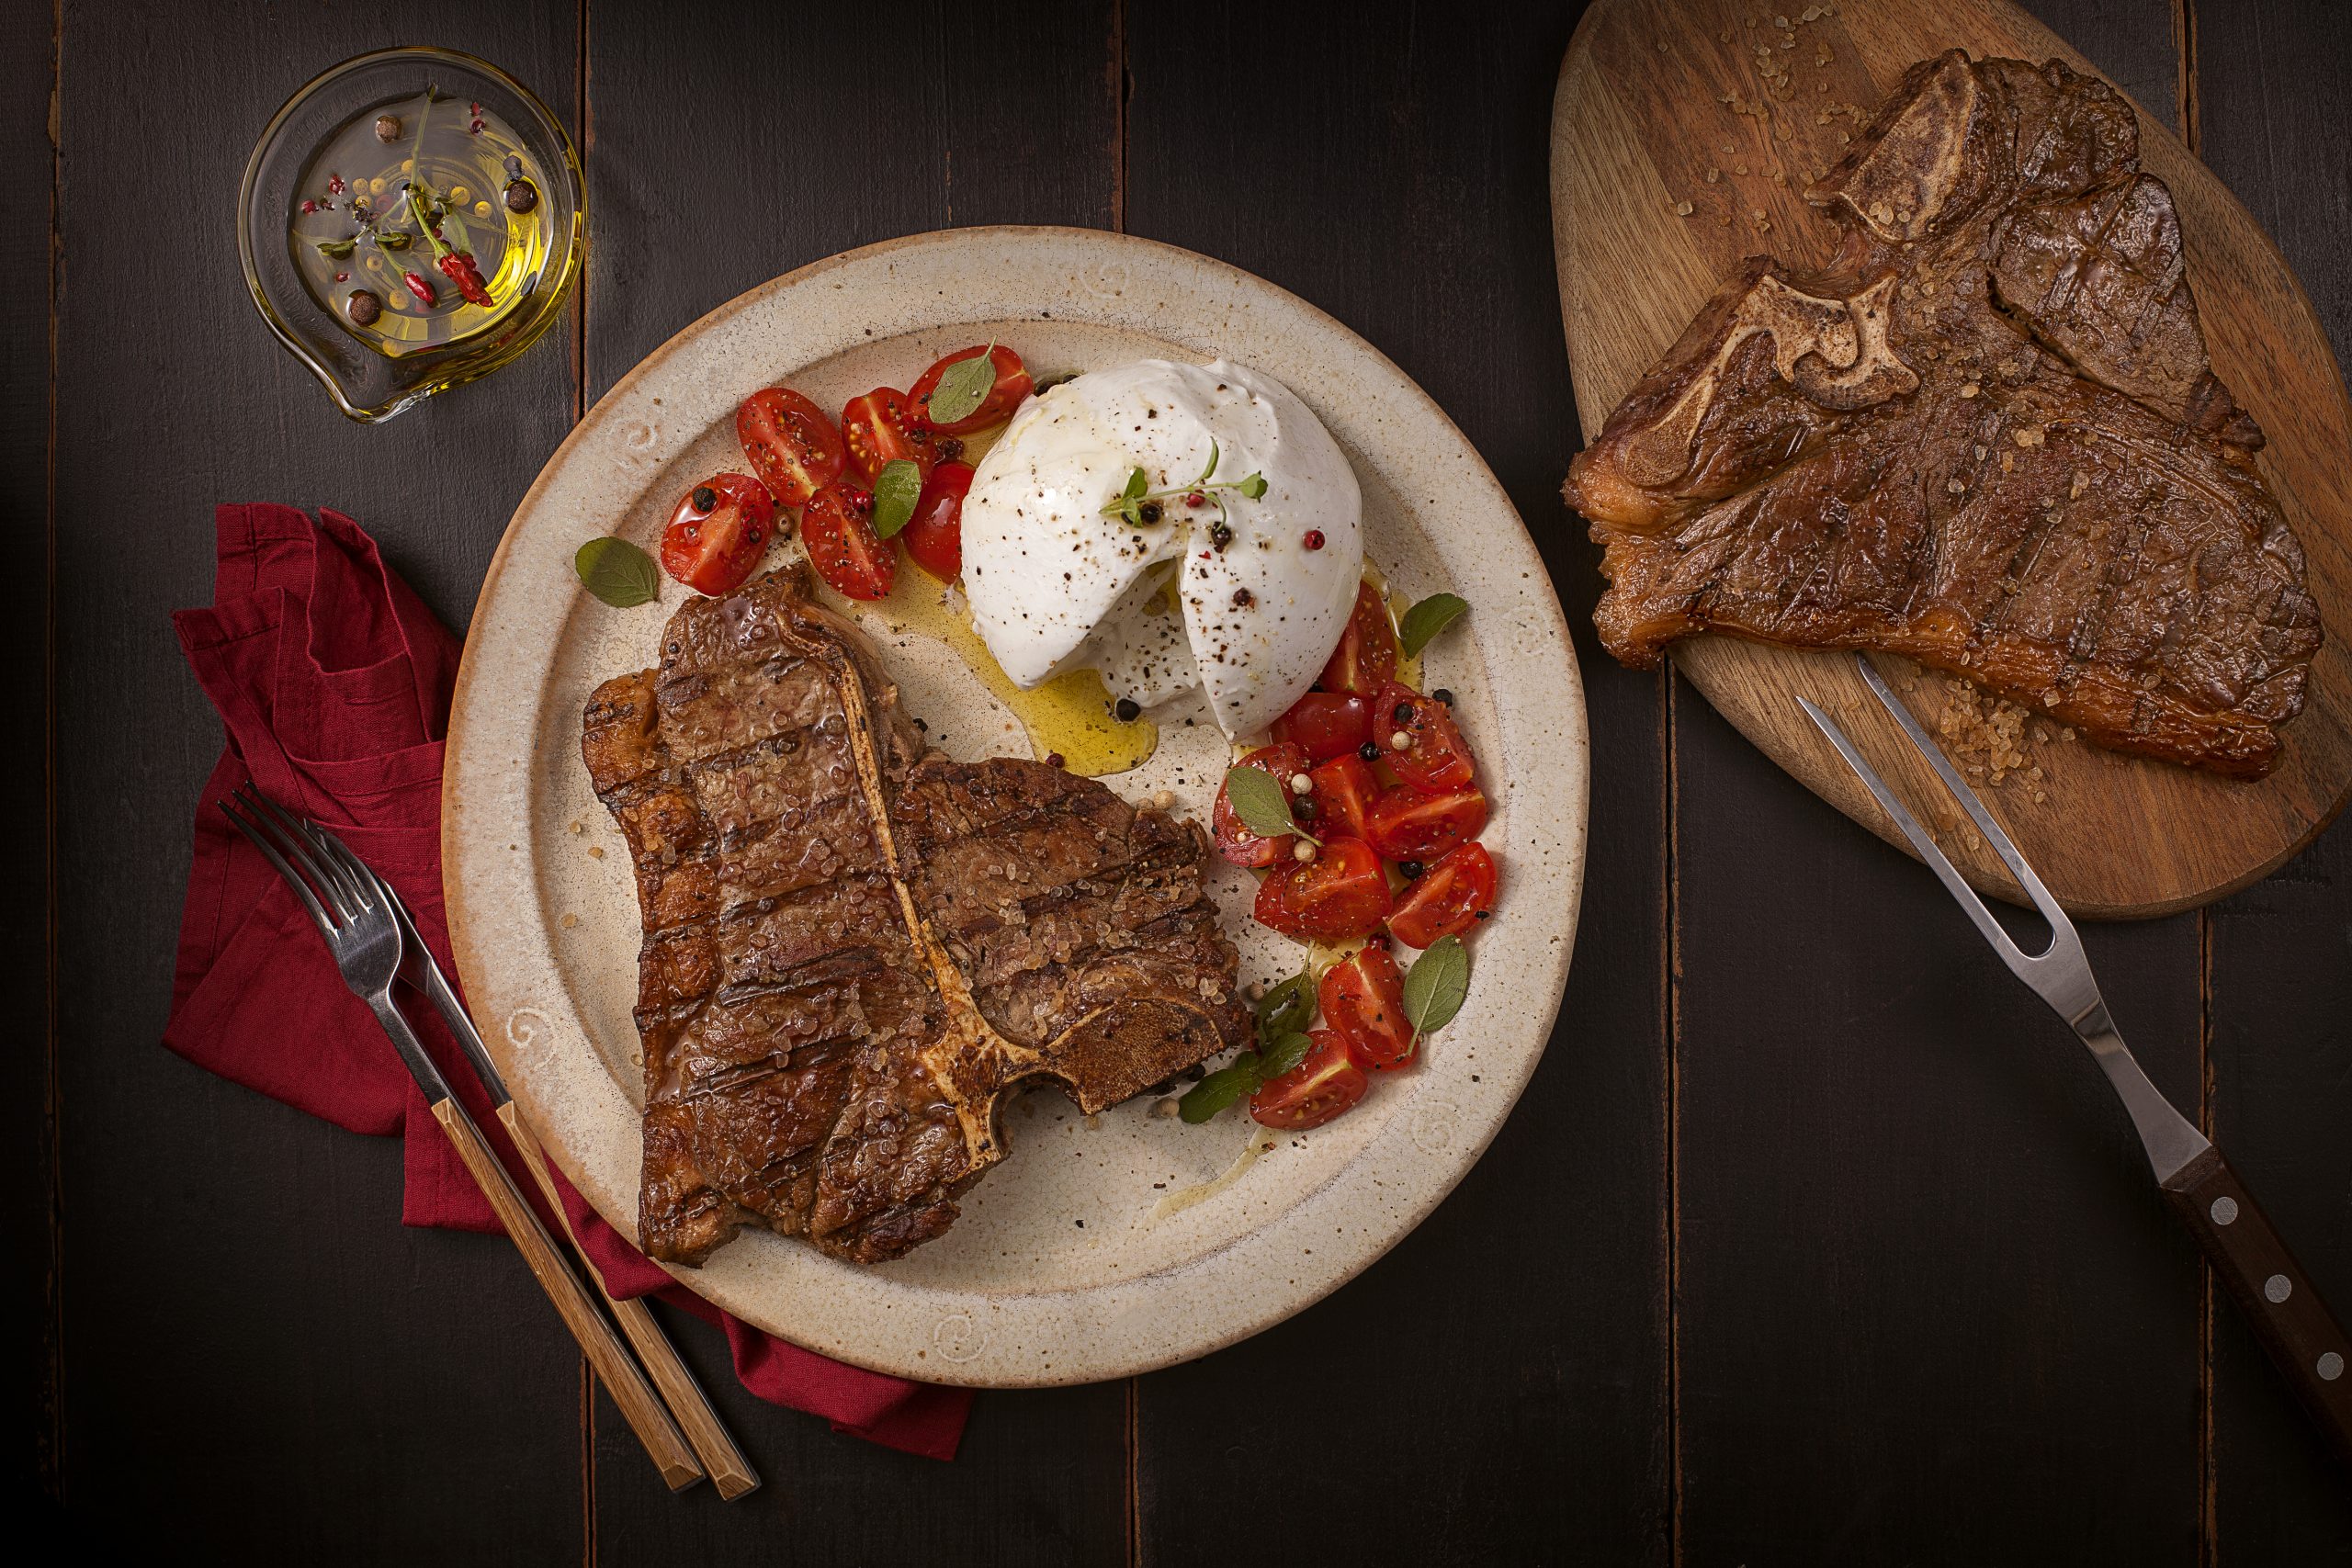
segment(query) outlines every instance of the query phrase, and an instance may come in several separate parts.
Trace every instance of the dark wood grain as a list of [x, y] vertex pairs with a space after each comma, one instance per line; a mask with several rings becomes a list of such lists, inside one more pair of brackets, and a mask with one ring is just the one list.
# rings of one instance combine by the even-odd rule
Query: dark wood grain
[[[1812, 798], [1685, 687], [1675, 703], [1679, 1420], [1683, 1554], [1690, 1562], [2190, 1563], [2197, 1554], [2200, 1357], [2197, 1261], [2165, 1217], [2132, 1132], [2086, 1053], [1981, 942], [1931, 877]], [[2084, 933], [2124, 1033], [2159, 1087], [2194, 1106], [2199, 1085], [2198, 923], [2192, 916]], [[2140, 6], [2038, 6], [2035, 12], [2105, 67], [2143, 84], [2166, 80], [2172, 42], [2163, 0]]]
[[[18, 831], [15, 851], [0, 866], [0, 948], [14, 958], [0, 981], [0, 1008], [15, 1023], [5, 1078], [0, 1078], [0, 1141], [6, 1148], [0, 1220], [12, 1260], [6, 1315], [21, 1326], [0, 1377], [0, 1394], [25, 1416], [8, 1448], [6, 1470], [10, 1495], [51, 1507], [55, 1501], [60, 1326], [56, 1307], [55, 1039], [51, 1028], [50, 884], [52, 864], [46, 768], [28, 765], [14, 771], [9, 799]], [[19, 5], [0, 15], [0, 59], [12, 62], [0, 108], [0, 183], [17, 195], [15, 218], [0, 229], [0, 276], [14, 280], [0, 304], [0, 517], [10, 522], [20, 555], [17, 613], [0, 632], [0, 657], [21, 674], [18, 690], [29, 707], [24, 749], [49, 752], [50, 513], [49, 452], [53, 158], [48, 123], [56, 60], [51, 18], [43, 8]]]
[[[965, 6], [698, 8], [694, 28], [660, 7], [597, 7], [589, 30], [590, 206], [596, 228], [587, 294], [587, 396], [593, 400], [647, 353], [706, 311], [774, 276], [855, 244], [953, 224], [1032, 222], [1109, 225], [1118, 176], [1114, 12], [1110, 5], [1070, 0], [1003, 15]], [[753, 1560], [786, 1543], [804, 1562], [1100, 1562], [1125, 1554], [1125, 1394], [1121, 1385], [982, 1396], [957, 1462], [944, 1467], [833, 1436], [821, 1422], [753, 1400], [730, 1376], [716, 1331], [671, 1314], [680, 1342], [767, 1484], [725, 1508], [681, 1507], [649, 1472], [609, 1404], [597, 1400], [594, 1504], [597, 1552], [609, 1561]]]
[[[2097, 1073], [1916, 867], [1806, 795], [1683, 688], [1617, 670], [1591, 647], [1592, 553], [1553, 494], [1577, 438], [1552, 276], [1544, 164], [1551, 85], [1576, 11], [1390, 6], [1307, 17], [1264, 6], [649, 7], [565, 0], [487, 11], [441, 1], [131, 14], [76, 0], [63, 6], [57, 425], [51, 442], [46, 235], [50, 6], [0, 15], [0, 158], [20, 220], [0, 229], [0, 499], [31, 578], [56, 468], [57, 1181], [49, 1182], [44, 1052], [11, 1051], [9, 1227], [25, 1305], [62, 1314], [11, 1359], [31, 1415], [20, 1462], [38, 1485], [43, 1446], [85, 1541], [245, 1562], [1197, 1562], [1251, 1545], [1294, 1562], [2352, 1562], [2352, 1497], [2227, 1301], [2211, 1303]], [[1359, 329], [1430, 389], [1490, 460], [1543, 547], [1577, 632], [1594, 737], [1593, 839], [1577, 962], [1558, 1032], [1520, 1110], [1460, 1190], [1385, 1260], [1295, 1321], [1204, 1361], [1125, 1385], [980, 1396], [960, 1459], [944, 1466], [882, 1450], [746, 1394], [712, 1329], [661, 1314], [768, 1484], [738, 1504], [665, 1493], [504, 1241], [399, 1228], [400, 1155], [218, 1082], [159, 1047], [194, 795], [220, 733], [174, 648], [164, 613], [207, 594], [213, 501], [265, 498], [352, 510], [452, 626], [462, 626], [503, 523], [575, 412], [673, 332], [743, 288], [848, 245], [956, 222], [1122, 222], [1269, 276]], [[347, 424], [251, 316], [227, 228], [249, 135], [310, 74], [362, 48], [430, 39], [477, 49], [534, 84], [583, 136], [596, 243], [584, 313], [516, 367], [372, 431]], [[2086, 932], [2118, 1021], [2161, 1088], [2196, 1105], [2325, 1293], [2352, 1301], [2351, 839], [2343, 829], [2209, 916]], [[2352, 235], [2342, 128], [2352, 121], [2352, 31], [2327, 0], [2045, 0], [2032, 7], [2160, 116], [2195, 102], [2201, 152], [2280, 242], [2342, 350], [2352, 344]], [[23, 841], [32, 800], [0, 884], [17, 1043], [41, 1040], [44, 874]], [[7, 624], [19, 671], [40, 666], [43, 629], [29, 612]], [[187, 244], [150, 243], [159, 197], [187, 204]], [[52, 1201], [62, 1221], [62, 1274], [44, 1269]], [[1339, 1468], [1344, 1496], [1305, 1491], [1316, 1465]], [[2180, 80], [2174, 37], [2194, 32], [2198, 75]]]
[[[85, 1526], [168, 1530], [175, 1552], [205, 1558], [233, 1546], [253, 1559], [413, 1562], [455, 1540], [481, 1556], [547, 1562], [582, 1554], [577, 1355], [507, 1241], [401, 1228], [401, 1152], [396, 1143], [357, 1138], [196, 1070], [160, 1047], [196, 792], [220, 749], [221, 729], [178, 656], [167, 612], [209, 597], [215, 502], [266, 500], [348, 509], [449, 623], [461, 626], [503, 520], [567, 423], [570, 378], [560, 344], [548, 344], [498, 378], [374, 429], [350, 423], [261, 326], [245, 299], [232, 234], [234, 195], [250, 141], [284, 98], [317, 72], [354, 52], [423, 37], [459, 39], [562, 98], [574, 69], [573, 17], [426, 1], [395, 10], [356, 4], [245, 10], [130, 26], [111, 5], [64, 7], [58, 505], [61, 927], [65, 1499]], [[158, 212], [170, 212], [171, 243], [156, 243]]]
[[[1130, 8], [1127, 220], [1134, 231], [1224, 257], [1293, 289], [1365, 335], [1413, 376], [1463, 427], [1502, 479], [1553, 568], [1579, 640], [1593, 732], [1592, 855], [1567, 1001], [1542, 1066], [1510, 1122], [1453, 1197], [1365, 1275], [1289, 1323], [1203, 1362], [1142, 1379], [1139, 1399], [1142, 1560], [1148, 1564], [1211, 1561], [1246, 1528], [1308, 1559], [1351, 1562], [1478, 1563], [1559, 1557], [1623, 1563], [1667, 1561], [1663, 774], [1660, 682], [1614, 668], [1589, 643], [1588, 613], [1599, 589], [1586, 547], [1555, 498], [1574, 435], [1541, 190], [1552, 81], [1574, 17], [1504, 7], [1466, 27], [1444, 6], [1401, 6], [1341, 25], [1252, 6]], [[1277, 1511], [1236, 1507], [1270, 1475], [1320, 1467], [1346, 1495], [1286, 1529]], [[1219, 77], [1242, 38], [1282, 90], [1225, 96], [1205, 115], [1198, 85]]]
[[[2352, 840], [2341, 824], [2274, 876], [2211, 911], [2211, 1132], [2266, 1205], [2324, 1293], [2342, 1311], [2352, 1288], [2352, 1179], [2348, 1179], [2346, 1129], [2352, 1126], [2352, 968], [2346, 961], [2346, 909], [2352, 907]], [[2352, 19], [2343, 8], [2199, 0], [2189, 7], [2196, 40], [2200, 155], [2246, 203], [2293, 264], [2332, 337], [2340, 367], [2352, 353], [2352, 209], [2344, 127], [2352, 117]], [[2331, 1467], [2251, 1334], [2224, 1303], [2215, 1314], [2211, 1517], [2220, 1562], [2352, 1562], [2352, 1490]]]

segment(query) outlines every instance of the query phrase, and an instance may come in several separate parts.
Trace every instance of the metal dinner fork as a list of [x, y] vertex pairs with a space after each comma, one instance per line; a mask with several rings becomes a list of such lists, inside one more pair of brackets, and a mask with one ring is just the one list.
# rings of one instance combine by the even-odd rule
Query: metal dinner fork
[[639, 1298], [616, 1299], [571, 1228], [543, 1150], [502, 1077], [476, 1025], [395, 889], [330, 831], [280, 808], [255, 791], [251, 796], [279, 826], [303, 836], [317, 854], [382, 897], [399, 922], [403, 945], [398, 978], [431, 1002], [460, 1045], [492, 1100], [494, 1111], [573, 1248], [721, 1496], [730, 1501], [759, 1486], [760, 1481], [646, 1303]]
[[[248, 786], [241, 786], [220, 808], [288, 884], [314, 921], [348, 987], [372, 1010], [471, 1175], [596, 1372], [674, 1491], [701, 1479], [704, 1471], [609, 1322], [596, 1308], [392, 998], [407, 947], [402, 922], [383, 884], [353, 869], [357, 861], [326, 830], [282, 812]], [[322, 852], [328, 843], [343, 852], [334, 856]]]
[[1857, 654], [1857, 664], [1871, 690], [2001, 859], [2052, 930], [2049, 946], [2029, 954], [2009, 936], [1931, 836], [1869, 765], [1838, 726], [1810, 700], [1797, 700], [2011, 971], [2059, 1014], [2088, 1047], [2132, 1120], [2158, 1186], [2254, 1325], [2288, 1380], [2346, 1463], [2352, 1464], [2352, 1380], [2345, 1376], [2352, 1345], [2275, 1229], [2221, 1154], [2152, 1084], [2125, 1044], [2104, 1003], [2074, 923], [1976, 795], [1865, 656]]

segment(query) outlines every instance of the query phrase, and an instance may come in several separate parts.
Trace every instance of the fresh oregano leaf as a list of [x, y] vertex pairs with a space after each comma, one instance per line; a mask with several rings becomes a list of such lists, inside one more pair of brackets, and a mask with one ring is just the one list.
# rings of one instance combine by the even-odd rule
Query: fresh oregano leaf
[[1148, 493], [1148, 480], [1144, 469], [1138, 467], [1132, 470], [1124, 489], [1122, 499], [1130, 502], [1138, 502]]
[[1207, 462], [1199, 479], [1194, 481], [1195, 488], [1207, 484], [1215, 473], [1219, 458], [1220, 448], [1218, 444], [1213, 437], [1211, 452]]
[[919, 500], [923, 479], [917, 463], [909, 459], [895, 459], [885, 464], [874, 486], [872, 521], [877, 538], [888, 541], [899, 533], [911, 518]]
[[1261, 498], [1266, 492], [1268, 487], [1262, 474], [1254, 472], [1242, 479], [1237, 487], [1244, 497], [1254, 500]]
[[1440, 632], [1470, 608], [1464, 600], [1450, 592], [1440, 592], [1419, 601], [1408, 609], [1398, 625], [1399, 651], [1406, 659], [1415, 656]]
[[976, 355], [956, 361], [944, 371], [929, 400], [926, 415], [934, 425], [953, 424], [972, 415], [995, 388], [997, 377], [992, 356], [993, 342]]
[[660, 575], [654, 560], [637, 546], [615, 536], [600, 536], [585, 542], [574, 555], [575, 572], [587, 591], [607, 604], [623, 609], [651, 602], [659, 596]]
[[1228, 770], [1225, 779], [1227, 799], [1235, 816], [1254, 834], [1269, 838], [1291, 835], [1307, 837], [1293, 819], [1286, 783], [1260, 768], [1238, 764]]
[[454, 251], [471, 254], [469, 231], [462, 219], [453, 209], [446, 214], [442, 221], [443, 238]]
[[1468, 954], [1458, 936], [1447, 935], [1430, 945], [1403, 977], [1402, 998], [1407, 1020], [1414, 1029], [1417, 1039], [1443, 1028], [1458, 1012], [1466, 995], [1469, 973]]
[[1283, 1037], [1303, 1031], [1317, 1012], [1317, 998], [1314, 978], [1310, 971], [1305, 971], [1269, 988], [1256, 1009], [1256, 1026], [1261, 1042], [1269, 1045]]
[[1181, 1119], [1188, 1124], [1199, 1124], [1212, 1118], [1236, 1101], [1255, 1091], [1260, 1084], [1261, 1057], [1254, 1052], [1244, 1052], [1231, 1064], [1208, 1075], [1182, 1097], [1178, 1104]]
[[1261, 1084], [1292, 1071], [1303, 1062], [1312, 1047], [1312, 1041], [1306, 1032], [1293, 1032], [1280, 1037], [1268, 1046], [1258, 1069]]

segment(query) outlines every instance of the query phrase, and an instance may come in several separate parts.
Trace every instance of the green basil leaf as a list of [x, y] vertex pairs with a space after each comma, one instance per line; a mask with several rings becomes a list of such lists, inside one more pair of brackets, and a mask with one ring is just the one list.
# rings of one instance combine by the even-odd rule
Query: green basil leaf
[[1270, 838], [1301, 833], [1291, 813], [1287, 784], [1261, 768], [1238, 765], [1228, 769], [1225, 780], [1226, 795], [1234, 814], [1250, 832]]
[[873, 491], [873, 523], [876, 536], [886, 541], [894, 537], [912, 517], [922, 491], [922, 478], [917, 464], [910, 459], [895, 459], [886, 464], [877, 478]]
[[652, 558], [635, 545], [615, 536], [600, 536], [585, 542], [574, 555], [575, 572], [585, 588], [599, 600], [612, 606], [625, 608], [652, 602], [659, 596], [660, 573]]
[[1399, 623], [1398, 637], [1400, 653], [1407, 658], [1414, 657], [1440, 632], [1466, 612], [1469, 607], [1465, 600], [1448, 592], [1440, 592], [1420, 600], [1408, 609]]
[[1447, 935], [1427, 949], [1403, 978], [1402, 998], [1407, 1019], [1419, 1037], [1440, 1031], [1457, 1015], [1466, 995], [1469, 974], [1469, 956], [1458, 936]]
[[1181, 1098], [1178, 1110], [1182, 1120], [1190, 1124], [1203, 1123], [1259, 1088], [1261, 1059], [1255, 1052], [1245, 1052], [1227, 1066], [1211, 1073]]
[[1313, 1043], [1308, 1034], [1295, 1032], [1283, 1035], [1269, 1045], [1259, 1069], [1262, 1081], [1273, 1079], [1296, 1068], [1306, 1058], [1312, 1047]]
[[1218, 462], [1220, 450], [1218, 443], [1213, 438], [1210, 457], [1199, 479], [1194, 481], [1194, 488], [1205, 485], [1214, 474]]
[[930, 398], [926, 415], [934, 425], [953, 424], [972, 415], [995, 388], [997, 378], [992, 357], [993, 343], [975, 356], [958, 360], [944, 371]]
[[1261, 1043], [1269, 1043], [1304, 1030], [1317, 1011], [1317, 996], [1312, 971], [1306, 971], [1270, 988], [1256, 1008], [1256, 1027]]

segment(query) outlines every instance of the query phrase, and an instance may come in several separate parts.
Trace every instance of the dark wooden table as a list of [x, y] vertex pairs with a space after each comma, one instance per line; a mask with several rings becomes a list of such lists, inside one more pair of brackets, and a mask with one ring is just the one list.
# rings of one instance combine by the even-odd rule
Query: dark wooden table
[[[1520, 1110], [1459, 1192], [1367, 1275], [1291, 1322], [1201, 1362], [1118, 1384], [979, 1397], [960, 1460], [944, 1466], [878, 1450], [742, 1393], [713, 1332], [674, 1325], [769, 1483], [742, 1503], [666, 1495], [504, 1242], [399, 1226], [400, 1155], [204, 1075], [159, 1047], [194, 800], [220, 729], [178, 657], [165, 613], [208, 598], [213, 502], [265, 499], [351, 510], [453, 626], [463, 626], [503, 520], [578, 412], [669, 334], [749, 286], [843, 247], [948, 225], [1023, 220], [1119, 228], [1216, 254], [1300, 293], [1388, 352], [1453, 414], [1508, 484], [1578, 625], [1598, 592], [1593, 553], [1555, 493], [1577, 439], [1553, 277], [1545, 163], [1553, 85], [1576, 6], [1295, 11], [1260, 4], [529, 6], [44, 6], [0, 9], [5, 276], [0, 466], [17, 560], [0, 636], [28, 687], [20, 823], [6, 855], [5, 1178], [16, 1306], [40, 1325], [6, 1359], [27, 1420], [11, 1474], [84, 1534], [248, 1562], [1193, 1563], [1250, 1550], [1287, 1562], [2297, 1563], [2352, 1561], [2352, 1496], [2163, 1208], [2091, 1063], [1972, 937], [1928, 877], [1786, 779], [1671, 676], [1623, 672], [1580, 639], [1595, 745], [1587, 911], [1558, 1032]], [[250, 141], [280, 100], [322, 67], [364, 49], [425, 40], [474, 48], [531, 82], [572, 124], [589, 164], [594, 259], [574, 319], [515, 367], [375, 430], [346, 423], [255, 320], [240, 286], [229, 216]], [[2122, 1027], [2160, 1084], [2220, 1136], [2340, 1308], [2352, 1303], [2352, 838], [2339, 828], [2264, 884], [2201, 913], [2085, 933]], [[2352, 349], [2352, 19], [2330, 0], [2039, 0], [2037, 11], [2187, 136], [2281, 243], [2344, 353]]]

